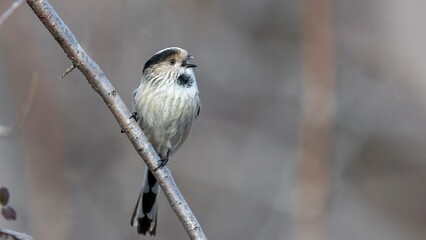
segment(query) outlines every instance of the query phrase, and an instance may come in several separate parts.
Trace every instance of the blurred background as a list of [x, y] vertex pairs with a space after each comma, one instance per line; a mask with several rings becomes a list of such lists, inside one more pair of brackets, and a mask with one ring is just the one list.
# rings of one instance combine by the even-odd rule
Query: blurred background
[[[275, 0], [218, 1], [134, 0], [121, 1], [111, 0], [58, 0], [50, 2], [72, 30], [83, 47], [102, 68], [123, 99], [130, 108], [132, 91], [139, 84], [143, 63], [158, 50], [171, 46], [182, 46], [193, 55], [202, 102], [201, 113], [187, 141], [168, 164], [179, 186], [209, 239], [293, 239], [298, 240], [355, 239], [426, 239], [426, 147], [425, 69], [426, 57], [426, 33], [421, 30], [426, 20], [426, 2], [421, 0], [336, 1], [326, 0], [283, 1]], [[25, 3], [0, 26], [0, 125], [12, 126], [25, 102], [34, 78], [40, 79], [30, 116], [18, 136], [0, 138], [0, 186], [7, 186], [11, 193], [10, 204], [17, 210], [18, 220], [10, 223], [0, 218], [0, 225], [27, 233], [38, 239], [142, 239], [130, 225], [130, 218], [140, 190], [144, 167], [143, 163], [103, 102], [79, 71], [75, 70], [63, 79], [58, 78], [71, 64], [62, 50]], [[159, 210], [157, 239], [185, 239], [189, 238], [162, 194]], [[12, 4], [13, 0], [1, 0], [0, 15]]]

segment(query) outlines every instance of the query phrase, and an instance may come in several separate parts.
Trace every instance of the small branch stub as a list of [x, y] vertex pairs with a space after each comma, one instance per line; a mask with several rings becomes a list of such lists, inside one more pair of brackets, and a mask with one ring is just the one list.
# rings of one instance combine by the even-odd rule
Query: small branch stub
[[64, 73], [61, 74], [59, 78], [62, 79], [66, 76], [77, 67], [75, 64], [73, 64], [68, 68], [66, 69]]

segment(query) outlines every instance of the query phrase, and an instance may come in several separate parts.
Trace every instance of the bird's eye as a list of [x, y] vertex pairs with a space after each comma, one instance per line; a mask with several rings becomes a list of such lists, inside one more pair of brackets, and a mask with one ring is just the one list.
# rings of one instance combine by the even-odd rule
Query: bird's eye
[[176, 62], [176, 60], [174, 59], [170, 59], [169, 61], [171, 65], [174, 65]]

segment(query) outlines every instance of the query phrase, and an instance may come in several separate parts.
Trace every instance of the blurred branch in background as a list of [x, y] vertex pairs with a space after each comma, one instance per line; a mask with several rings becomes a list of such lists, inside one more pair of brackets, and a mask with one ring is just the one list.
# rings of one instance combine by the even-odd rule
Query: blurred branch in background
[[156, 170], [160, 158], [153, 148], [148, 142], [142, 131], [136, 122], [131, 118], [131, 114], [117, 92], [98, 65], [92, 59], [83, 49], [71, 31], [65, 24], [47, 0], [27, 0], [28, 4], [40, 20], [49, 31], [65, 52], [74, 65], [83, 73], [92, 87], [103, 99], [128, 137], [159, 183], [173, 209], [182, 223], [190, 239], [207, 239], [204, 234], [201, 227], [176, 185], [170, 172], [166, 166]]
[[[29, 124], [26, 134], [26, 146], [23, 150], [27, 157], [28, 171], [32, 193], [30, 197], [31, 204], [22, 215], [27, 216], [29, 212], [34, 212], [37, 217], [31, 224], [36, 235], [41, 239], [62, 237], [60, 239], [67, 239], [64, 233], [61, 222], [51, 216], [63, 214], [62, 209], [68, 204], [59, 189], [64, 189], [60, 176], [64, 175], [61, 167], [64, 160], [60, 153], [63, 145], [59, 137], [50, 135], [50, 131], [59, 132], [55, 128], [58, 124], [54, 108], [49, 103], [49, 87], [39, 88], [40, 81], [39, 72], [42, 78], [46, 78], [44, 69], [39, 52], [30, 42], [21, 47], [5, 48], [1, 50], [8, 56], [4, 69], [6, 74], [13, 84], [18, 96], [22, 89], [26, 89], [30, 86], [29, 92], [25, 94], [26, 101], [20, 108], [18, 116], [13, 126], [0, 126], [0, 137], [13, 137], [27, 124], [30, 114], [34, 107], [36, 97], [40, 95], [39, 100], [44, 109], [35, 112], [33, 124]], [[33, 39], [34, 37], [28, 23], [29, 19], [22, 18], [15, 21], [13, 25], [3, 24], [14, 14], [25, 1], [17, 0], [0, 16], [0, 25], [9, 33], [1, 37], [1, 44], [12, 46], [22, 39]], [[33, 238], [27, 234], [0, 227], [0, 238], [29, 240]], [[16, 218], [15, 210], [9, 206], [4, 206], [1, 213], [7, 220]], [[42, 131], [52, 137], [41, 139], [34, 133]], [[52, 222], [39, 220], [39, 216], [47, 216]], [[43, 173], [44, 168], [52, 171], [47, 175]], [[38, 72], [29, 71], [30, 66], [35, 68]], [[49, 155], [45, 152], [49, 148]], [[25, 177], [26, 173], [19, 173]], [[22, 176], [21, 179], [29, 179]], [[53, 222], [55, 227], [51, 228]], [[33, 143], [37, 141], [37, 146]], [[44, 151], [39, 150], [44, 147]]]
[[296, 209], [296, 240], [325, 240], [325, 211], [329, 190], [329, 162], [335, 106], [335, 50], [332, 0], [304, 0], [302, 7], [303, 63], [302, 84], [302, 110], [299, 154], [298, 205]]
[[31, 240], [34, 239], [30, 236], [24, 233], [17, 232], [12, 230], [0, 227], [0, 238], [3, 239], [21, 240]]
[[28, 94], [27, 101], [21, 106], [19, 115], [13, 126], [4, 126], [0, 125], [0, 138], [5, 137], [10, 137], [14, 135], [23, 128], [23, 127], [27, 121], [27, 120], [34, 105], [36, 95], [38, 86], [39, 84], [39, 80], [38, 76], [34, 73], [31, 83], [30, 89]]
[[[31, 109], [35, 94], [36, 88], [38, 83], [38, 79], [33, 78], [33, 80], [30, 91], [29, 96], [27, 101], [21, 108], [20, 114], [14, 125], [10, 127], [6, 126], [0, 125], [0, 138], [3, 137], [9, 137], [11, 136], [24, 125]], [[0, 26], [25, 2], [26, 1], [22, 0], [16, 0], [7, 10], [0, 15]]]
[[[50, 79], [49, 70], [44, 57], [36, 32], [31, 23], [34, 19], [28, 14], [19, 15], [20, 10], [25, 10], [19, 8], [2, 27], [3, 33], [0, 38], [2, 52], [6, 57], [2, 63], [2, 70], [13, 87], [13, 94], [18, 98], [28, 99], [28, 104], [24, 104], [21, 113], [29, 112], [32, 107], [30, 121], [26, 121], [25, 129], [22, 133], [22, 140], [23, 146], [19, 149], [24, 162], [18, 159], [15, 160], [17, 164], [22, 164], [26, 167], [15, 173], [21, 176], [20, 180], [27, 180], [29, 194], [21, 193], [21, 199], [26, 205], [22, 216], [28, 216], [27, 220], [29, 224], [26, 229], [37, 239], [60, 239], [65, 240], [70, 239], [70, 224], [72, 220], [69, 213], [72, 209], [66, 172], [67, 160], [63, 119], [59, 106], [54, 97], [56, 92], [54, 86], [45, 83]], [[27, 117], [18, 118], [17, 125], [24, 124]], [[19, 41], [25, 41], [25, 44], [18, 45]], [[28, 88], [30, 88], [30, 96], [28, 96]], [[35, 96], [37, 104], [33, 102]], [[8, 24], [12, 21], [13, 16], [13, 24]], [[27, 41], [31, 39], [31, 44]]]
[[18, 9], [25, 1], [26, 0], [17, 0], [1, 15], [0, 16], [0, 26]]

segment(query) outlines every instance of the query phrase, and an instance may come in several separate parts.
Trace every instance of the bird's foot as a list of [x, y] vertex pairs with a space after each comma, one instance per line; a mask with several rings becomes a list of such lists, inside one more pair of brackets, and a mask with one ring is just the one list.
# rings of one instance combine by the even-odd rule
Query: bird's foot
[[134, 119], [137, 123], [139, 119], [138, 114], [137, 112], [133, 112], [131, 116], [130, 115], [129, 119]]
[[[129, 119], [134, 119], [137, 123], [139, 119], [138, 114], [137, 112], [133, 112], [131, 116], [130, 115]], [[124, 133], [125, 132], [122, 128], [121, 131], [121, 133]]]
[[163, 158], [158, 161], [159, 162], [158, 166], [154, 169], [156, 171], [161, 168], [165, 166], [165, 164], [166, 166], [169, 159], [167, 158]]

